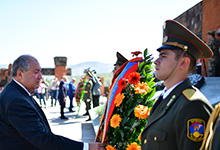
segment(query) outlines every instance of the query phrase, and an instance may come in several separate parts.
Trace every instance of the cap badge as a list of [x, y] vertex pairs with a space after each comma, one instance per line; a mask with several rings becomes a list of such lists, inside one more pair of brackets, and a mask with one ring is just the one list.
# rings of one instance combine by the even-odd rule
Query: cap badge
[[163, 42], [166, 42], [168, 40], [168, 36], [166, 36], [163, 38]]

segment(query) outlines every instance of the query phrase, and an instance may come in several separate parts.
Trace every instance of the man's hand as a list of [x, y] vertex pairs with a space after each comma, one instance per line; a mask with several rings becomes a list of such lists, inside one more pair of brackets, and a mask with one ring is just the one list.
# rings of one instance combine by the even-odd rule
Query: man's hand
[[66, 102], [66, 97], [63, 98], [64, 102]]
[[105, 145], [107, 144], [101, 143], [89, 143], [89, 150], [105, 150]]

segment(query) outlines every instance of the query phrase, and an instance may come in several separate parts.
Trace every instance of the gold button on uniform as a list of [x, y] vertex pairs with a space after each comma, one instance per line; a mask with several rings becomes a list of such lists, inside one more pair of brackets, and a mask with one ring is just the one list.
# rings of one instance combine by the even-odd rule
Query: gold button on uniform
[[154, 141], [158, 140], [157, 139], [157, 137], [154, 137]]
[[147, 139], [145, 139], [144, 142], [145, 145], [147, 143]]

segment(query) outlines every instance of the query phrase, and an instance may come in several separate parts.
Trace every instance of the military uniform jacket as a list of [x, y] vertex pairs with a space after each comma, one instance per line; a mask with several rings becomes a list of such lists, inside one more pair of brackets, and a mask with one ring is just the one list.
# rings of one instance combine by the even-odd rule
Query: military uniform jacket
[[39, 150], [37, 149], [44, 150], [63, 150], [76, 149], [83, 150], [83, 143], [74, 141], [64, 137], [56, 135], [52, 133], [46, 117], [45, 116], [42, 110], [32, 97], [30, 97], [26, 91], [14, 81], [11, 81], [0, 94], [0, 150]]
[[92, 79], [89, 79], [87, 83], [86, 84], [84, 94], [84, 101], [86, 101], [88, 99], [92, 100], [92, 92], [93, 84]]
[[189, 79], [186, 79], [173, 90], [160, 104], [150, 115], [148, 119], [148, 122], [145, 127], [142, 133], [141, 140], [142, 144], [141, 146], [143, 150], [195, 150], [199, 149], [202, 143], [203, 138], [204, 134], [204, 129], [208, 120], [210, 115], [213, 108], [208, 101], [199, 90], [193, 87]]

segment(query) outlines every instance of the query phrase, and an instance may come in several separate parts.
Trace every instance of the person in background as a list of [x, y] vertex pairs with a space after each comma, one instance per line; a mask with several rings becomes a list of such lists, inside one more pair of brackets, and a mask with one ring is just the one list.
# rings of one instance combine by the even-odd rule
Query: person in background
[[92, 79], [93, 83], [92, 93], [93, 107], [94, 108], [98, 106], [99, 106], [99, 101], [101, 94], [101, 89], [100, 89], [102, 85], [102, 83], [100, 79], [101, 78], [96, 76], [96, 72], [95, 71], [91, 72], [93, 73]]
[[125, 57], [118, 52], [116, 53], [117, 59], [115, 65], [114, 63], [114, 68], [112, 72], [113, 72], [113, 76], [112, 81], [110, 86], [110, 90], [115, 80], [120, 74], [122, 72], [128, 61]]
[[60, 135], [56, 135], [52, 132], [46, 117], [43, 111], [40, 107], [35, 101], [31, 95], [31, 91], [32, 92], [39, 87], [41, 78], [42, 78], [40, 65], [37, 59], [32, 56], [28, 55], [21, 55], [13, 62], [12, 69], [12, 80], [5, 88], [0, 94], [0, 149], [5, 150], [25, 150], [23, 149], [32, 150], [69, 150], [73, 149], [80, 150], [104, 150], [104, 144], [100, 143], [85, 143], [77, 141], [71, 140]]
[[192, 85], [188, 77], [190, 73], [196, 65], [196, 60], [199, 58], [207, 58], [212, 57], [213, 54], [211, 50], [207, 45], [188, 29], [178, 22], [173, 20], [167, 20], [164, 24], [163, 30], [164, 36], [162, 46], [157, 49], [159, 53], [159, 58], [156, 59], [154, 63], [155, 65], [156, 77], [160, 80], [164, 81], [165, 88], [160, 96], [154, 104], [150, 112], [150, 116], [148, 117], [148, 121], [143, 131], [140, 136], [141, 138], [141, 150], [196, 150], [200, 148], [204, 137], [204, 130], [213, 108], [212, 106], [203, 94], [196, 88]]
[[60, 118], [63, 119], [68, 119], [68, 118], [64, 116], [64, 109], [66, 104], [67, 92], [67, 86], [65, 82], [66, 82], [66, 77], [64, 76], [62, 76], [61, 79], [59, 86], [59, 93], [58, 97], [60, 105], [60, 114], [61, 114]]
[[75, 91], [76, 89], [74, 85], [74, 84], [76, 80], [74, 77], [73, 77], [70, 82], [69, 85], [68, 94], [70, 101], [69, 111], [72, 112], [73, 112], [72, 107], [73, 109], [73, 99], [75, 95]]
[[40, 84], [37, 90], [37, 95], [39, 96], [37, 96], [39, 99], [40, 105], [42, 108], [42, 105], [41, 98], [43, 101], [45, 109], [46, 107], [45, 96], [46, 86], [43, 82], [42, 78], [40, 81]]
[[57, 97], [58, 97], [59, 83], [58, 79], [55, 77], [51, 84], [51, 106], [52, 108], [54, 104], [56, 106]]
[[86, 105], [86, 113], [82, 116], [84, 116], [88, 115], [89, 117], [86, 121], [90, 121], [91, 119], [91, 115], [90, 117], [89, 111], [91, 109], [92, 93], [93, 84], [92, 79], [92, 73], [88, 70], [87, 70], [83, 72], [87, 73], [86, 74], [86, 83], [85, 87], [84, 96], [83, 98]]
[[219, 50], [220, 46], [220, 40], [215, 37], [215, 31], [208, 31], [207, 36], [208, 36], [208, 40], [209, 40], [207, 44], [212, 50], [213, 51], [213, 55], [212, 57], [208, 59], [209, 63], [209, 66], [208, 71], [209, 77], [215, 77], [220, 76], [220, 70], [219, 72], [220, 66], [220, 54]]
[[117, 59], [115, 65], [114, 63], [114, 68], [112, 72], [113, 72], [114, 75], [115, 73], [124, 63], [128, 61], [123, 55], [118, 52], [116, 54]]
[[49, 84], [44, 77], [43, 79], [42, 77], [42, 83], [44, 84], [45, 88], [45, 94], [46, 102], [49, 98]]

